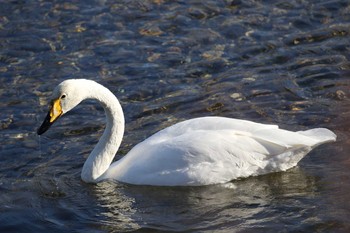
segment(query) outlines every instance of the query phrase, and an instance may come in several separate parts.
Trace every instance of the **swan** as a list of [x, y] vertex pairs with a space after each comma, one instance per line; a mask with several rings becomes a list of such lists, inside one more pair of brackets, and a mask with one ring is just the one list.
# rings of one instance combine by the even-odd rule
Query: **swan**
[[204, 117], [191, 119], [175, 124], [156, 133], [138, 144], [119, 160], [112, 163], [121, 143], [124, 132], [124, 117], [122, 108], [118, 100], [110, 90], [95, 81], [84, 79], [70, 79], [62, 82], [53, 91], [50, 110], [37, 132], [40, 135], [47, 131], [54, 122], [85, 99], [93, 99], [100, 103], [104, 109], [106, 116], [106, 127], [99, 141], [84, 163], [81, 174], [82, 180], [88, 183], [95, 183], [110, 179], [137, 185], [172, 186], [194, 186], [227, 183], [235, 179], [282, 171], [292, 168], [309, 152], [318, 145], [336, 140], [336, 135], [330, 130], [323, 128], [319, 128], [295, 132], [280, 129], [277, 125], [262, 124], [245, 120], [220, 117]]

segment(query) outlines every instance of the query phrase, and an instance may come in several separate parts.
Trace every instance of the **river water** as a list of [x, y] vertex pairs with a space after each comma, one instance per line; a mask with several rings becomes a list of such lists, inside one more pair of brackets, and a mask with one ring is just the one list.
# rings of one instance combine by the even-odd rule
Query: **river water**
[[[243, 0], [217, 1], [169, 1], [165, 0], [125, 1], [92, 0], [84, 1], [13, 1], [1, 1], [0, 17], [0, 232], [245, 232], [350, 232], [350, 226], [350, 136], [349, 129], [350, 39], [350, 4], [348, 0], [272, 1]], [[165, 127], [185, 119], [209, 115], [232, 117], [279, 125], [288, 130], [302, 130], [318, 127], [327, 127], [338, 135], [337, 142], [320, 146], [304, 158], [297, 167], [285, 172], [233, 181], [232, 188], [214, 185], [205, 187], [147, 187], [108, 182], [92, 185], [83, 183], [80, 178], [82, 164], [104, 130], [104, 117], [102, 108], [91, 101], [87, 101], [62, 118], [42, 137], [37, 136], [36, 131], [48, 109], [48, 99], [53, 88], [60, 82], [69, 78], [86, 78], [95, 80], [108, 87], [120, 100], [126, 116], [126, 131], [122, 146], [116, 158], [120, 158], [138, 142]]]

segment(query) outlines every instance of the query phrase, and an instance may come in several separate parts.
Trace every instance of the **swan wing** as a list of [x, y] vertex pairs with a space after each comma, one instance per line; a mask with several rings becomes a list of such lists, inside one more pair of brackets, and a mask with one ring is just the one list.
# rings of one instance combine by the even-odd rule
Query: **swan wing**
[[280, 129], [273, 125], [267, 125], [241, 120], [216, 117], [207, 117], [189, 120], [179, 123], [160, 131], [137, 145], [125, 156], [120, 160], [111, 165], [103, 177], [114, 179], [127, 183], [153, 185], [203, 185], [228, 182], [234, 179], [288, 169], [294, 166], [316, 145], [320, 144], [322, 140], [331, 140], [331, 135], [318, 138], [312, 131], [292, 132]]

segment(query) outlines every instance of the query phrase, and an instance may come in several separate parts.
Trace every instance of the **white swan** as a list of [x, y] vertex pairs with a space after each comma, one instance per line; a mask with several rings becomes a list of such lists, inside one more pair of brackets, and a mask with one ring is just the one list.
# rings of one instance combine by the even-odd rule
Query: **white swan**
[[72, 79], [64, 81], [55, 88], [51, 108], [45, 120], [38, 130], [39, 135], [44, 133], [59, 117], [73, 108], [86, 99], [94, 99], [101, 103], [106, 113], [107, 121], [104, 133], [84, 164], [81, 175], [83, 181], [93, 183], [108, 179], [112, 179], [127, 183], [142, 185], [151, 185], [174, 186], [205, 185], [223, 183], [239, 178], [286, 170], [295, 166], [307, 153], [320, 144], [336, 140], [336, 135], [328, 129], [320, 128], [296, 132], [279, 129], [278, 126], [255, 123], [250, 121], [220, 117], [209, 117], [197, 118], [181, 122], [160, 131], [137, 145], [126, 155], [121, 159], [111, 164], [114, 157], [121, 143], [124, 131], [124, 118], [121, 106], [116, 97], [105, 87], [93, 81], [84, 79]]

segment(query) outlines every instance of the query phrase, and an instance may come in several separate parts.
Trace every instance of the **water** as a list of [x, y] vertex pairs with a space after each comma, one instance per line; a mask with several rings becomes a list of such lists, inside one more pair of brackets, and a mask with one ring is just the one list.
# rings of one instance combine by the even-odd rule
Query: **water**
[[[350, 213], [349, 107], [350, 43], [350, 5], [348, 1], [208, 1], [107, 1], [4, 1], [0, 7], [0, 128], [0, 232], [122, 232], [127, 231], [156, 232], [348, 232]], [[286, 172], [250, 178], [232, 182], [235, 189], [219, 186], [176, 188], [134, 186], [108, 182], [95, 185], [84, 184], [80, 179], [82, 164], [103, 131], [103, 110], [93, 102], [87, 101], [55, 124], [44, 136], [38, 137], [35, 132], [46, 114], [49, 94], [57, 84], [68, 78], [90, 78], [105, 85], [118, 96], [124, 108], [127, 126], [124, 141], [117, 158], [123, 156], [135, 144], [158, 130], [182, 120], [202, 116], [212, 115], [241, 118], [267, 123], [278, 124], [285, 129], [300, 130], [316, 127], [326, 127], [336, 132], [339, 141], [316, 148], [297, 167]]]

